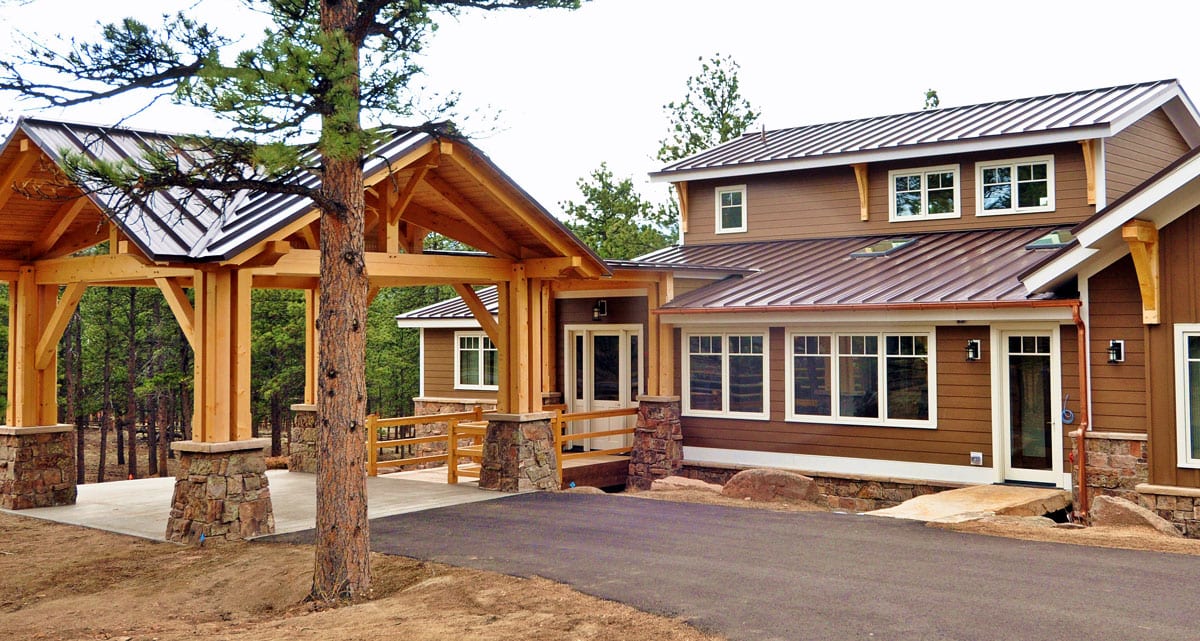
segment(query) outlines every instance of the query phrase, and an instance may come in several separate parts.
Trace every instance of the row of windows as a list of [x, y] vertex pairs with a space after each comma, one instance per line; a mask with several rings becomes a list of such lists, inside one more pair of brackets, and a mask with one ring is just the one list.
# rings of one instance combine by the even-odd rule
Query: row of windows
[[[933, 390], [932, 333], [805, 333], [788, 334], [787, 377], [787, 420], [799, 421], [916, 427], [935, 427], [935, 420], [931, 413]], [[766, 333], [690, 333], [684, 338], [687, 352], [684, 359], [684, 412], [690, 415], [761, 419], [769, 419], [769, 390]]]
[[[1054, 167], [1053, 155], [975, 164], [976, 216], [1047, 212], [1055, 210]], [[888, 175], [889, 193], [889, 220], [893, 222], [953, 218], [961, 217], [960, 165], [941, 166], [890, 171]], [[747, 231], [747, 197], [745, 185], [717, 187], [716, 192], [716, 234]]]

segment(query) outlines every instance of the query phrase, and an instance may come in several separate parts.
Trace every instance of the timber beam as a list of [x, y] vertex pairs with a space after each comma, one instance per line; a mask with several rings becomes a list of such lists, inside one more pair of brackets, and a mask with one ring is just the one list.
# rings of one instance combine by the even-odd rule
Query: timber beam
[[45, 328], [43, 329], [36, 348], [35, 367], [40, 370], [46, 370], [53, 360], [60, 339], [77, 307], [80, 300], [87, 287], [85, 283], [72, 283], [66, 287], [62, 295], [58, 300]]
[[41, 256], [51, 249], [63, 236], [69, 227], [88, 203], [88, 199], [82, 196], [66, 202], [59, 208], [47, 226], [45, 232], [33, 245], [30, 251], [32, 257]]
[[496, 320], [488, 310], [474, 289], [468, 284], [455, 283], [453, 287], [456, 293], [461, 297], [493, 344], [500, 345], [500, 329]]
[[[366, 268], [373, 285], [384, 286], [383, 281], [399, 281], [428, 284], [461, 282], [486, 283], [508, 281], [512, 276], [512, 261], [497, 258], [478, 256], [458, 256], [435, 254], [388, 254], [380, 252], [367, 252], [365, 256]], [[318, 277], [320, 272], [320, 252], [316, 250], [292, 250], [273, 265], [255, 269], [254, 276]]]
[[[507, 233], [494, 223], [477, 207], [465, 198], [459, 195], [458, 191], [434, 172], [428, 172], [422, 184], [426, 187], [458, 215], [458, 224], [470, 227], [487, 239], [487, 245], [473, 245], [482, 250], [499, 255], [514, 257], [520, 256], [520, 246], [509, 237]], [[456, 229], [437, 229], [438, 232], [457, 240], [467, 241], [456, 236]]]
[[1129, 246], [1135, 269], [1141, 294], [1144, 324], [1158, 324], [1160, 320], [1160, 303], [1159, 232], [1152, 222], [1140, 220], [1132, 220], [1122, 225], [1122, 237]]
[[180, 329], [194, 352], [198, 349], [195, 340], [195, 310], [178, 279], [164, 278], [157, 278], [154, 282], [162, 293], [168, 305], [176, 319]]
[[55, 285], [73, 283], [116, 283], [124, 281], [144, 281], [159, 278], [183, 277], [190, 278], [195, 271], [191, 268], [162, 266], [150, 264], [143, 258], [134, 254], [112, 253], [114, 254], [57, 258], [38, 261], [33, 264], [37, 285]]

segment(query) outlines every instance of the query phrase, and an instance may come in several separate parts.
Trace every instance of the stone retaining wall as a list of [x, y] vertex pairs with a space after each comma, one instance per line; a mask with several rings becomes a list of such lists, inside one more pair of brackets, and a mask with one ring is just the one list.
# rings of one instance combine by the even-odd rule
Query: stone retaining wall
[[1137, 503], [1153, 511], [1164, 519], [1176, 525], [1186, 537], [1200, 539], [1200, 489], [1141, 484], [1137, 486]]
[[[1143, 434], [1130, 434], [1111, 432], [1087, 432], [1085, 439], [1088, 496], [1092, 497], [1100, 495], [1108, 495], [1136, 502], [1140, 501], [1137, 485], [1147, 483], [1149, 471], [1147, 456], [1147, 436]], [[1072, 445], [1071, 461], [1078, 461], [1078, 430], [1069, 435]], [[1073, 489], [1074, 503], [1079, 504], [1079, 479], [1077, 471], [1073, 476]]]
[[0, 426], [0, 509], [23, 509], [75, 504], [76, 500], [76, 468], [74, 427], [69, 425], [19, 428]]
[[[860, 477], [846, 477], [822, 475], [799, 470], [788, 470], [813, 478], [817, 483], [820, 502], [832, 509], [853, 512], [865, 512], [894, 506], [914, 497], [962, 487], [956, 484], [914, 481], [864, 476]], [[750, 467], [744, 466], [723, 466], [689, 463], [685, 461], [680, 475], [723, 485], [736, 473]]]

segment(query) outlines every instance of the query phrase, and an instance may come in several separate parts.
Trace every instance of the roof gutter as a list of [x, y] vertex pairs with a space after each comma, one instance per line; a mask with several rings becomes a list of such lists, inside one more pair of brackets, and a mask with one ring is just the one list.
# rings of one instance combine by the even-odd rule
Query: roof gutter
[[782, 312], [891, 311], [1003, 309], [1052, 308], [1078, 308], [1079, 301], [1074, 299], [1048, 299], [1044, 300], [1012, 301], [996, 301], [936, 303], [849, 304], [800, 305], [778, 306], [679, 308], [659, 308], [651, 313], [664, 315], [673, 314], [708, 314]]

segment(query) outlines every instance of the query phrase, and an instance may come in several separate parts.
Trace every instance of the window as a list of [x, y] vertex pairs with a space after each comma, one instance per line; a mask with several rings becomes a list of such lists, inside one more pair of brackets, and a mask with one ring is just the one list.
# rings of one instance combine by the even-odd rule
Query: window
[[890, 220], [894, 222], [899, 221], [954, 218], [959, 217], [959, 169], [957, 165], [908, 170], [894, 170], [889, 172], [889, 210]]
[[1042, 236], [1025, 246], [1026, 250], [1049, 249], [1056, 249], [1064, 247], [1070, 244], [1074, 241], [1074, 237], [1069, 228], [1054, 230]]
[[498, 352], [496, 347], [484, 332], [455, 332], [455, 389], [469, 389], [492, 390], [498, 389]]
[[685, 335], [686, 357], [684, 363], [685, 402], [684, 412], [693, 415], [712, 415], [742, 418], [768, 418], [766, 350], [767, 338], [765, 333], [706, 333]]
[[722, 187], [716, 188], [716, 225], [715, 230], [717, 234], [726, 233], [745, 232], [747, 228], [746, 211], [746, 188], [743, 184], [738, 186]]
[[790, 394], [787, 419], [796, 421], [856, 424], [883, 424], [906, 427], [936, 427], [930, 408], [933, 391], [932, 363], [929, 356], [933, 339], [931, 333], [898, 334], [858, 332], [834, 334], [804, 333], [789, 334], [788, 386]]
[[888, 239], [874, 243], [852, 253], [851, 256], [857, 258], [883, 256], [888, 255], [913, 243], [916, 239], [911, 237], [905, 238]]
[[1054, 165], [1052, 156], [1045, 156], [988, 163], [978, 163], [976, 169], [977, 216], [1054, 211]]
[[1200, 468], [1200, 324], [1175, 324], [1177, 370], [1176, 379], [1178, 451], [1178, 463], [1179, 467]]

